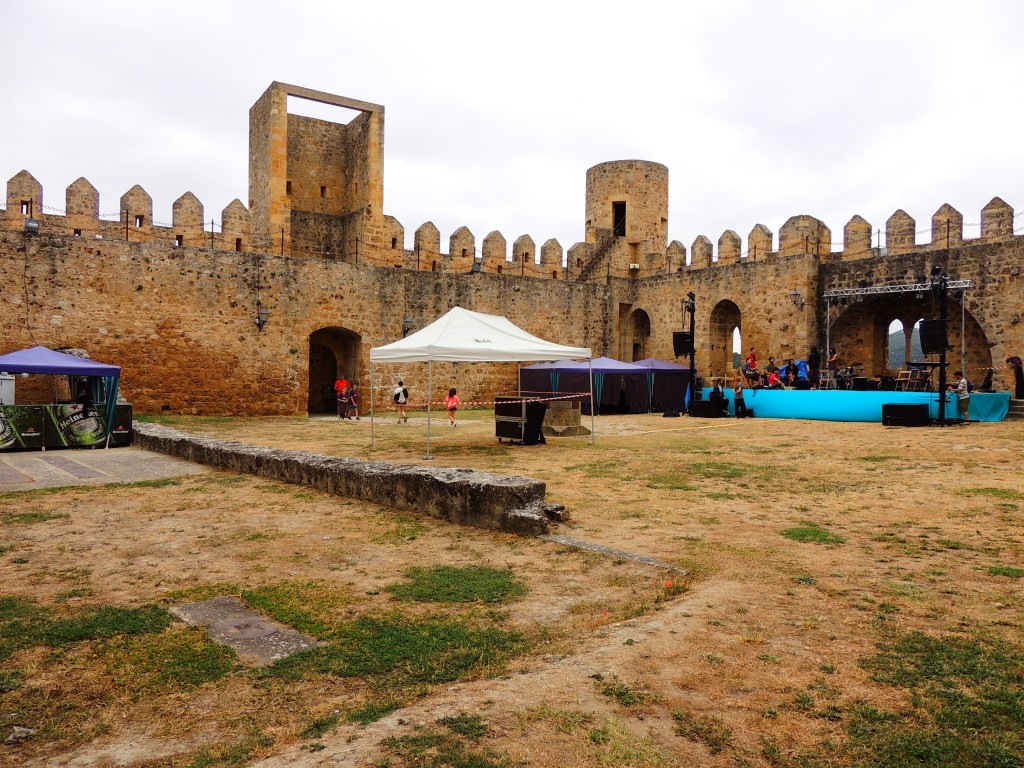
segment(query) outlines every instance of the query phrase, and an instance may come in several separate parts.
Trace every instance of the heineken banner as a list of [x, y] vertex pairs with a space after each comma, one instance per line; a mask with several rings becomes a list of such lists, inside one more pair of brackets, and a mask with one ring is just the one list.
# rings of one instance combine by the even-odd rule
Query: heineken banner
[[[0, 451], [25, 450], [70, 447], [104, 447], [108, 444], [104, 406], [91, 407], [87, 410], [77, 404], [55, 405], [14, 405], [0, 406]], [[126, 446], [132, 443], [132, 406], [119, 404], [115, 409], [109, 444], [113, 446]]]
[[46, 415], [45, 406], [32, 406], [0, 405], [0, 451], [8, 451], [40, 449], [44, 447]]

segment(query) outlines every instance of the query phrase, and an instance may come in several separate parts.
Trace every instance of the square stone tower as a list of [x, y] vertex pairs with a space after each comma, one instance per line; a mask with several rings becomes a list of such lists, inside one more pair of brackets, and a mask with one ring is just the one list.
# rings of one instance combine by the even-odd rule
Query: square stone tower
[[[364, 221], [383, 217], [383, 163], [384, 107], [382, 106], [274, 81], [250, 110], [249, 185], [252, 237], [255, 246], [296, 256], [344, 258], [356, 248]], [[288, 114], [288, 96], [357, 111], [358, 115], [347, 124]]]

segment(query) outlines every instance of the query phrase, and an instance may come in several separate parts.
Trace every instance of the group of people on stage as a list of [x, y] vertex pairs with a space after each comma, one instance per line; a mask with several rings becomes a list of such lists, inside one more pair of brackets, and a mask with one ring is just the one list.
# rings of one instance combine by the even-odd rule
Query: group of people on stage
[[[812, 347], [806, 364], [805, 376], [801, 376], [801, 366], [795, 358], [791, 358], [781, 367], [777, 364], [775, 356], [769, 356], [767, 362], [762, 369], [759, 365], [756, 348], [752, 347], [736, 377], [739, 384], [745, 383], [751, 388], [783, 389], [787, 387], [796, 387], [798, 381], [806, 379], [812, 389], [816, 387], [820, 371], [820, 354], [816, 347]], [[830, 365], [833, 359], [838, 360], [838, 354], [833, 347], [830, 359]]]

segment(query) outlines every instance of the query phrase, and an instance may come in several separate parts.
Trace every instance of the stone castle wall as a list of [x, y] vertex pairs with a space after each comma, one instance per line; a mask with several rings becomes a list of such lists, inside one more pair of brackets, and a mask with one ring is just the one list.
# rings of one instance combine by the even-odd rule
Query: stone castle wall
[[[293, 414], [330, 408], [322, 396], [337, 372], [358, 378], [368, 396], [368, 349], [401, 338], [405, 318], [417, 330], [455, 306], [506, 316], [537, 336], [626, 360], [652, 356], [673, 360], [672, 331], [682, 328], [681, 300], [691, 291], [697, 295], [697, 369], [702, 376], [733, 374], [733, 329], [739, 327], [744, 348], [756, 346], [762, 358], [804, 358], [811, 345], [839, 345], [845, 363], [862, 363], [869, 377], [887, 373], [888, 325], [897, 318], [909, 329], [917, 319], [935, 315], [930, 295], [868, 296], [857, 302], [827, 304], [821, 295], [828, 290], [869, 285], [925, 282], [934, 265], [975, 284], [967, 295], [950, 297], [951, 341], [968, 340], [967, 366], [977, 371], [1024, 350], [1024, 239], [1014, 230], [1014, 209], [996, 197], [981, 212], [977, 231], [950, 205], [940, 206], [924, 230], [902, 209], [886, 220], [884, 234], [858, 215], [844, 226], [842, 248], [833, 252], [832, 231], [812, 215], [792, 216], [776, 235], [758, 223], [745, 240], [729, 229], [716, 242], [700, 234], [689, 247], [667, 237], [668, 168], [640, 159], [603, 163], [587, 170], [585, 240], [565, 250], [558, 241], [490, 232], [481, 239], [464, 225], [446, 239], [431, 221], [419, 225], [407, 250], [405, 225], [383, 212], [383, 106], [274, 82], [250, 110], [249, 207], [235, 200], [209, 223], [202, 203], [188, 191], [173, 203], [171, 223], [155, 221], [151, 196], [138, 184], [121, 196], [115, 212], [84, 177], [67, 187], [64, 208], [44, 204], [43, 187], [25, 170], [9, 179], [0, 225], [0, 353], [35, 344], [76, 347], [125, 367], [124, 391], [140, 411]], [[515, 386], [514, 365], [437, 365], [433, 397], [457, 385], [464, 400], [484, 399]], [[289, 114], [288, 98], [313, 100], [360, 113], [346, 125]], [[382, 388], [403, 377], [418, 399], [427, 396], [424, 366], [373, 372]], [[272, 313], [262, 333], [254, 326], [257, 300]], [[615, 205], [625, 205], [625, 232], [616, 232]], [[28, 220], [37, 221], [39, 232], [25, 231]]]

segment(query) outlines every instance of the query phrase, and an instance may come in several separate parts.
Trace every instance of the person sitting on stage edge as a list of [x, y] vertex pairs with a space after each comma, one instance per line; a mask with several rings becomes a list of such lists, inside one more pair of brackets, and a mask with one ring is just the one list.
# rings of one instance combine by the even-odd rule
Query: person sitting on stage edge
[[763, 382], [765, 386], [769, 386], [768, 381], [771, 373], [780, 371], [776, 363], [774, 356], [769, 356], [768, 361], [764, 369]]
[[728, 415], [728, 401], [724, 393], [724, 383], [722, 379], [716, 379], [714, 386], [709, 396], [709, 401], [712, 405], [712, 408], [716, 415]]
[[958, 396], [960, 409], [962, 413], [964, 424], [970, 423], [969, 409], [970, 393], [970, 385], [962, 371], [957, 370], [953, 372], [957, 380], [955, 385], [951, 384], [946, 388], [951, 392], [955, 390]]
[[767, 387], [770, 389], [784, 389], [783, 383], [777, 370], [770, 373], [767, 380]]
[[791, 358], [783, 370], [783, 378], [787, 386], [795, 386], [799, 376], [799, 370], [795, 360]]

